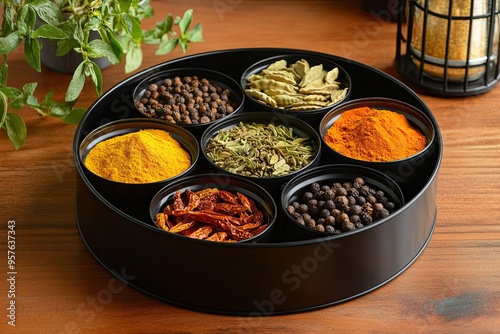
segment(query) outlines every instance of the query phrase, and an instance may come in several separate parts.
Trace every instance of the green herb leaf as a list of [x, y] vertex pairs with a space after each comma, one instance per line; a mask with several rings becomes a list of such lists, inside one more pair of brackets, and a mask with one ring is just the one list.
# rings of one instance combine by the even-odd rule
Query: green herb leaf
[[24, 94], [27, 95], [33, 95], [37, 86], [37, 83], [35, 82], [31, 83], [28, 83], [24, 84], [22, 89]]
[[90, 72], [90, 76], [94, 85], [96, 89], [97, 96], [101, 96], [102, 92], [102, 88], [103, 82], [101, 70], [95, 62], [90, 61], [91, 66], [87, 66]]
[[112, 64], [118, 64], [120, 61], [116, 56], [111, 46], [106, 43], [100, 39], [91, 40], [86, 49], [87, 53], [90, 58], [94, 58], [107, 57]]
[[181, 38], [179, 38], [179, 42], [178, 43], [180, 46], [184, 54], [187, 51], [188, 43], [187, 39]]
[[18, 114], [12, 113], [7, 113], [4, 124], [4, 127], [6, 130], [9, 138], [13, 144], [16, 150], [20, 149], [24, 145], [27, 133], [27, 129], [24, 121]]
[[37, 39], [33, 39], [29, 37], [25, 39], [24, 46], [25, 57], [28, 63], [32, 68], [38, 72], [41, 72], [41, 68], [40, 53], [41, 47], [40, 43]]
[[42, 0], [38, 0], [31, 3], [30, 5], [34, 8], [40, 19], [49, 24], [54, 26], [58, 24], [58, 23], [62, 21], [62, 14], [56, 4], [51, 1]]
[[165, 38], [166, 38], [168, 33], [172, 31], [173, 23], [173, 17], [170, 13], [163, 21], [157, 23], [154, 29], [149, 30], [144, 32], [143, 39], [144, 42], [150, 44], [158, 44]]
[[79, 42], [76, 41], [73, 34], [76, 28], [74, 22], [70, 21], [66, 21], [58, 27], [69, 37], [67, 38], [58, 40], [57, 45], [56, 56], [62, 56], [67, 54], [71, 50], [79, 46]]
[[22, 40], [21, 36], [19, 35], [15, 32], [12, 33], [5, 37], [0, 37], [0, 53], [5, 54], [9, 53], [15, 50], [20, 44]]
[[21, 19], [30, 29], [34, 29], [36, 22], [36, 18], [37, 16], [34, 8], [30, 5], [25, 5], [23, 8], [23, 13], [25, 13], [25, 14]]
[[70, 113], [69, 113], [64, 117], [61, 118], [61, 120], [68, 124], [78, 124], [86, 112], [86, 109], [84, 108], [74, 108], [76, 109], [72, 109]]
[[188, 32], [188, 36], [187, 38], [189, 42], [202, 42], [204, 41], [202, 31], [202, 27], [201, 23], [199, 23]]
[[2, 128], [5, 121], [8, 110], [8, 101], [7, 97], [4, 93], [0, 91], [0, 128]]
[[54, 93], [54, 91], [53, 89], [51, 90], [45, 95], [44, 100], [42, 104], [45, 106], [49, 106], [53, 103], [52, 102], [51, 100]]
[[132, 72], [138, 68], [139, 68], [142, 63], [143, 56], [142, 51], [140, 47], [133, 43], [130, 43], [127, 52], [126, 57], [125, 72], [128, 73]]
[[1, 86], [5, 86], [7, 85], [8, 73], [7, 58], [7, 54], [3, 54], [3, 61], [0, 66], [0, 84]]
[[50, 39], [66, 39], [68, 36], [64, 31], [56, 27], [47, 24], [43, 24], [32, 33], [31, 37], [34, 38], [38, 38], [40, 37]]
[[49, 114], [57, 118], [61, 118], [66, 117], [67, 114], [70, 113], [72, 108], [74, 104], [74, 102], [64, 102], [62, 103], [55, 103], [50, 106], [48, 115]]
[[119, 41], [111, 31], [107, 31], [107, 35], [109, 42], [109, 44], [118, 62], [121, 62], [123, 55], [123, 48], [120, 42]]
[[81, 26], [82, 25], [77, 24], [72, 28], [74, 28], [73, 35], [74, 40], [79, 44], [83, 43], [85, 40], [85, 35]]
[[126, 13], [121, 15], [122, 18], [126, 25], [126, 28], [128, 32], [131, 36], [134, 41], [136, 42], [140, 42], [142, 38], [142, 30], [140, 25], [140, 21], [135, 17]]
[[84, 70], [85, 62], [81, 62], [77, 68], [76, 68], [67, 90], [65, 98], [65, 101], [76, 101], [78, 98], [84, 86], [85, 82], [85, 77]]
[[1, 87], [0, 90], [1, 93], [5, 94], [6, 97], [10, 99], [14, 99], [18, 97], [21, 93], [17, 88], [11, 87]]
[[157, 55], [164, 55], [170, 53], [176, 46], [179, 42], [179, 38], [173, 38], [162, 42], [159, 46], [155, 53]]
[[182, 35], [186, 34], [188, 30], [190, 24], [191, 24], [193, 16], [193, 10], [191, 9], [189, 9], [185, 11], [184, 15], [180, 21], [179, 22], [179, 28], [181, 32]]
[[127, 13], [129, 10], [132, 1], [128, 0], [120, 0], [118, 1], [120, 5], [120, 9], [122, 13]]

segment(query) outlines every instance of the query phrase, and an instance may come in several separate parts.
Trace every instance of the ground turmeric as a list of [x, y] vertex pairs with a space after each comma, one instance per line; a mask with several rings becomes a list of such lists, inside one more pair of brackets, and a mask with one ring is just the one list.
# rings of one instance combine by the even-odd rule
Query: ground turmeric
[[157, 129], [145, 129], [129, 133], [111, 138], [101, 142], [91, 149], [84, 161], [86, 167], [95, 174], [113, 181], [125, 183], [149, 183], [164, 180], [180, 174], [189, 168], [191, 164], [191, 158], [188, 152], [183, 149], [179, 142], [172, 138], [168, 132]]
[[412, 126], [404, 115], [393, 111], [373, 109], [368, 107], [363, 107], [345, 111], [333, 124], [327, 131], [324, 137], [325, 142], [336, 151], [344, 155], [358, 160], [384, 162], [403, 159], [413, 155], [419, 152], [425, 148], [427, 144], [426, 136]]

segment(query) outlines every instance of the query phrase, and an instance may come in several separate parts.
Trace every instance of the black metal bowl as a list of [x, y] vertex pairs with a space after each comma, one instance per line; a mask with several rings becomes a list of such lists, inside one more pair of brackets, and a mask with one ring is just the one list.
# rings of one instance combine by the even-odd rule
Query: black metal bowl
[[[240, 80], [241, 85], [245, 91], [246, 98], [252, 106], [254, 110], [259, 111], [277, 112], [289, 115], [294, 116], [305, 121], [309, 124], [314, 127], [318, 125], [325, 113], [334, 107], [349, 100], [352, 88], [351, 78], [345, 69], [329, 58], [305, 53], [290, 53], [262, 59], [248, 67], [243, 73]], [[306, 60], [311, 67], [319, 65], [322, 65], [324, 70], [329, 71], [337, 68], [339, 72], [338, 77], [336, 81], [340, 83], [340, 90], [347, 88], [345, 96], [340, 100], [327, 106], [313, 109], [299, 110], [295, 110], [279, 107], [274, 107], [259, 100], [248, 94], [247, 90], [250, 76], [258, 74], [276, 61], [285, 60], [288, 66], [302, 59]]]
[[384, 174], [373, 169], [357, 165], [343, 164], [337, 165], [324, 165], [313, 168], [295, 177], [287, 183], [283, 189], [280, 201], [280, 208], [286, 220], [286, 224], [284, 229], [288, 239], [293, 240], [304, 240], [329, 236], [334, 237], [341, 237], [347, 234], [356, 233], [363, 233], [364, 229], [375, 228], [379, 224], [384, 224], [384, 222], [392, 218], [391, 215], [376, 221], [371, 224], [361, 228], [335, 235], [319, 231], [301, 224], [288, 213], [287, 206], [295, 201], [302, 202], [302, 198], [305, 192], [308, 192], [312, 183], [331, 186], [335, 182], [343, 183], [346, 182], [352, 182], [355, 178], [360, 177], [364, 179], [365, 184], [375, 189], [383, 191], [386, 197], [392, 201], [395, 205], [395, 211], [404, 206], [404, 196], [400, 188], [395, 181]]
[[[159, 87], [163, 85], [166, 79], [174, 80], [177, 76], [185, 83], [184, 77], [190, 77], [197, 76], [198, 80], [207, 79], [212, 86], [220, 88], [222, 90], [228, 90], [230, 94], [227, 103], [232, 105], [233, 111], [230, 113], [225, 113], [216, 112], [217, 118], [195, 124], [186, 122], [182, 120], [170, 120], [176, 124], [185, 128], [196, 136], [201, 135], [204, 130], [210, 125], [221, 119], [234, 115], [242, 111], [244, 107], [245, 95], [242, 89], [236, 81], [224, 73], [209, 69], [192, 67], [194, 68], [181, 68], [171, 69], [155, 72], [141, 81], [134, 90], [133, 94], [135, 107], [141, 115], [166, 120], [168, 116], [163, 107], [159, 109], [163, 112], [155, 111], [150, 108], [143, 109], [138, 107], [138, 104], [145, 95], [152, 83]], [[201, 103], [196, 102], [194, 108], [198, 110], [203, 107]], [[168, 104], [167, 101], [162, 101], [159, 96], [160, 103]], [[188, 105], [188, 100], [186, 97], [184, 104]], [[175, 104], [181, 103], [177, 101], [170, 103]], [[208, 96], [201, 96], [205, 100]], [[188, 88], [189, 93], [194, 93]], [[206, 94], [211, 95], [210, 90]], [[199, 111], [199, 117], [203, 113]], [[192, 98], [196, 100], [196, 95]], [[146, 112], [146, 109], [151, 111]], [[179, 114], [181, 116], [182, 110]]]
[[[176, 191], [184, 192], [188, 189], [195, 192], [209, 188], [215, 188], [228, 191], [234, 194], [238, 192], [246, 196], [250, 199], [254, 201], [257, 207], [263, 214], [264, 221], [262, 223], [268, 226], [258, 234], [250, 238], [239, 241], [247, 243], [264, 242], [268, 241], [275, 224], [277, 217], [277, 207], [275, 201], [266, 190], [253, 182], [241, 177], [209, 174], [199, 174], [190, 176], [171, 183], [160, 190], [153, 198], [149, 207], [151, 219], [154, 223], [157, 214], [163, 210], [167, 204], [171, 204]], [[178, 235], [181, 238], [189, 239], [186, 236]], [[211, 241], [199, 240], [201, 242], [209, 242]]]
[[312, 128], [309, 124], [295, 117], [288, 115], [270, 112], [245, 112], [226, 119], [222, 120], [206, 129], [201, 138], [200, 143], [200, 149], [204, 158], [204, 162], [209, 164], [211, 170], [218, 173], [226, 173], [230, 175], [241, 175], [236, 172], [229, 171], [219, 166], [213, 162], [207, 154], [207, 147], [212, 138], [222, 131], [230, 129], [241, 123], [246, 124], [250, 124], [254, 123], [267, 125], [268, 124], [281, 125], [292, 129], [295, 136], [310, 139], [310, 144], [315, 151], [315, 155], [309, 163], [300, 169], [289, 173], [285, 175], [265, 177], [242, 176], [258, 184], [268, 190], [274, 198], [279, 197], [283, 185], [294, 176], [301, 172], [319, 164], [321, 156], [321, 140], [316, 130]]
[[[199, 157], [199, 146], [195, 137], [186, 130], [174, 124], [155, 119], [135, 118], [112, 121], [103, 125], [88, 134], [82, 141], [79, 147], [77, 156], [79, 164], [97, 191], [107, 198], [112, 204], [124, 212], [139, 219], [148, 219], [149, 215], [147, 207], [140, 203], [143, 200], [149, 200], [160, 189], [171, 182], [193, 174], [197, 168]], [[123, 183], [110, 180], [93, 173], [85, 165], [85, 160], [87, 155], [93, 147], [99, 143], [110, 138], [141, 130], [142, 129], [159, 129], [168, 132], [172, 137], [180, 143], [181, 147], [189, 153], [191, 160], [191, 166], [183, 172], [168, 179], [150, 183]]]
[[[396, 181], [399, 185], [411, 183], [413, 180], [418, 179], [427, 172], [425, 169], [434, 152], [437, 148], [434, 141], [435, 137], [435, 130], [434, 126], [426, 115], [419, 109], [405, 102], [391, 98], [377, 97], [371, 97], [352, 100], [340, 105], [326, 113], [320, 123], [319, 130], [323, 145], [323, 159], [330, 162], [360, 165], [375, 169], [386, 174]], [[381, 109], [393, 111], [404, 115], [412, 126], [421, 132], [427, 138], [427, 143], [424, 149], [413, 155], [403, 159], [383, 162], [359, 160], [340, 153], [331, 147], [325, 142], [324, 138], [327, 131], [342, 114], [344, 112], [361, 107], [367, 107], [375, 109]], [[412, 198], [418, 190], [418, 187], [406, 187], [405, 198]]]

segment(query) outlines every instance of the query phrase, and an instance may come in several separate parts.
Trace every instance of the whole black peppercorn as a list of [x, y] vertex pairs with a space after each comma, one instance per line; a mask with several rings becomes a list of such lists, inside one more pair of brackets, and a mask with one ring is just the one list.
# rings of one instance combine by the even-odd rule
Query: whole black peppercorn
[[384, 206], [380, 203], [374, 203], [372, 206], [375, 212], [376, 211], [380, 211], [384, 209]]
[[325, 232], [330, 233], [328, 234], [333, 234], [335, 232], [335, 228], [331, 225], [327, 225], [326, 227], [325, 225]]
[[359, 215], [361, 214], [363, 209], [362, 208], [360, 205], [355, 205], [357, 204], [353, 205], [349, 208], [349, 214], [354, 215]]
[[358, 188], [364, 185], [365, 183], [364, 179], [360, 177], [356, 177], [358, 178], [355, 178], [353, 182], [353, 186], [356, 188]]
[[320, 217], [325, 218], [329, 217], [330, 215], [330, 210], [326, 209], [322, 209], [324, 210], [321, 210], [320, 215]]
[[311, 228], [315, 228], [316, 224], [314, 220], [310, 218], [306, 219], [304, 219], [305, 224], [306, 226]]
[[390, 202], [388, 202], [385, 204], [386, 208], [390, 211], [394, 210], [396, 206], [395, 205], [394, 203], [389, 201]]
[[329, 215], [329, 216], [325, 218], [324, 224], [327, 225], [335, 225], [335, 218], [333, 216]]
[[338, 208], [344, 209], [348, 207], [348, 200], [346, 196], [337, 196], [334, 200], [335, 206]]
[[335, 194], [337, 195], [335, 196], [347, 196], [347, 190], [343, 187], [338, 187], [340, 188], [336, 188]]
[[314, 206], [317, 206], [318, 205], [318, 201], [316, 199], [312, 198], [307, 201], [307, 206], [310, 208]]
[[320, 186], [318, 183], [312, 183], [310, 186], [310, 191], [313, 193], [315, 193], [319, 191], [321, 187]]
[[364, 197], [360, 195], [361, 196], [356, 197], [356, 204], [362, 206], [366, 203], [366, 201], [365, 197]]
[[361, 223], [361, 219], [359, 215], [351, 215], [350, 217], [350, 221], [355, 224], [360, 223]]
[[373, 221], [372, 217], [370, 217], [372, 216], [365, 213], [361, 217], [361, 223], [366, 226], [367, 225], [371, 224]]
[[376, 211], [374, 213], [374, 218], [377, 219], [381, 219], [387, 217], [389, 215], [389, 211], [387, 209], [383, 208], [382, 210]]
[[366, 197], [366, 199], [368, 203], [372, 204], [372, 205], [376, 203], [377, 201], [375, 197], [376, 196], [370, 195]]
[[325, 201], [325, 203], [323, 207], [326, 209], [330, 210], [330, 211], [334, 209], [335, 209], [335, 205], [333, 200], [329, 199], [330, 200]]
[[308, 207], [307, 204], [301, 204], [296, 210], [298, 211], [296, 212], [303, 213], [304, 213], [308, 211]]

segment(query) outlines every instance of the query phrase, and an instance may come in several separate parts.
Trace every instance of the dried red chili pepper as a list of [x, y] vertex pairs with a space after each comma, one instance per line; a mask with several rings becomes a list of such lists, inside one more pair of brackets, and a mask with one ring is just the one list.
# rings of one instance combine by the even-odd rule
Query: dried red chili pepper
[[241, 193], [234, 194], [228, 191], [215, 188], [208, 188], [194, 192], [187, 188], [184, 192], [178, 191], [173, 195], [173, 203], [165, 206], [164, 210], [156, 216], [155, 223], [161, 228], [172, 233], [176, 233], [194, 238], [216, 241], [232, 242], [244, 240], [252, 237], [265, 230], [268, 224], [263, 224], [264, 220], [263, 212], [259, 210], [254, 201]]

